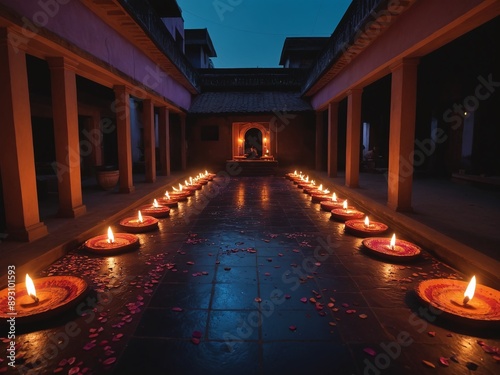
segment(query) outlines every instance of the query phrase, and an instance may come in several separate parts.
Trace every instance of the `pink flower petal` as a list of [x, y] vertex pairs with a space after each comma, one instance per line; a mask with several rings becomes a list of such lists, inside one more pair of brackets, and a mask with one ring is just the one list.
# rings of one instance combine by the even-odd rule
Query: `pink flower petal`
[[368, 348], [364, 348], [363, 351], [371, 356], [375, 356], [376, 355], [376, 351], [374, 349], [367, 347]]
[[291, 326], [289, 326], [289, 330], [293, 332], [294, 331], [296, 331], [297, 327], [293, 325]]
[[78, 367], [73, 367], [68, 371], [68, 375], [72, 375], [76, 374], [80, 372], [80, 368]]
[[103, 361], [103, 364], [106, 366], [110, 365], [116, 362], [116, 357], [111, 357], [107, 358], [107, 359]]
[[300, 299], [301, 302], [306, 303], [307, 303], [308, 299], [305, 297], [304, 297]]
[[440, 357], [439, 360], [442, 365], [447, 367], [447, 365], [448, 367], [450, 363], [448, 358], [444, 357]]
[[178, 307], [174, 307], [170, 310], [177, 312], [182, 312], [183, 310], [182, 308]]
[[202, 332], [200, 331], [193, 331], [192, 336], [194, 338], [201, 338], [202, 336]]

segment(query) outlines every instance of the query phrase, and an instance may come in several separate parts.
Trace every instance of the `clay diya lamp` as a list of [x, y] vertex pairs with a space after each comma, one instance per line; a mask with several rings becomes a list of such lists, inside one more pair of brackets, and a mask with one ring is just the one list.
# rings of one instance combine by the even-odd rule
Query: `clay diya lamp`
[[331, 210], [331, 218], [335, 219], [335, 220], [344, 222], [348, 220], [352, 220], [359, 219], [363, 218], [366, 215], [362, 212], [357, 210], [356, 208], [348, 206], [347, 201], [346, 199], [342, 204], [342, 208], [335, 208]]
[[195, 185], [191, 184], [185, 180], [185, 184], [183, 186], [182, 184], [182, 189], [191, 193], [192, 194], [197, 190], [202, 188], [202, 186], [201, 184]]
[[195, 179], [191, 179], [191, 176], [190, 178], [190, 184], [196, 188], [196, 190], [201, 190], [203, 186], [204, 185]]
[[101, 255], [113, 255], [134, 250], [140, 246], [139, 238], [136, 235], [128, 233], [113, 233], [110, 226], [108, 229], [107, 235], [100, 235], [87, 240], [83, 245], [86, 250]]
[[19, 283], [15, 285], [15, 305], [9, 304], [11, 292], [7, 287], [0, 291], [0, 319], [9, 319], [15, 317], [16, 323], [28, 323], [37, 322], [54, 316], [75, 307], [83, 298], [87, 289], [87, 284], [83, 279], [73, 276], [53, 276], [40, 278], [33, 280], [26, 273], [26, 278], [24, 283]]
[[421, 252], [421, 248], [418, 246], [410, 242], [402, 240], [396, 238], [395, 233], [391, 238], [375, 237], [366, 238], [362, 242], [366, 250], [372, 254], [390, 261], [410, 261], [420, 256]]
[[191, 193], [183, 189], [182, 184], [181, 186], [180, 184], [179, 189], [177, 189], [174, 187], [172, 187], [172, 191], [169, 193], [170, 197], [177, 200], [178, 201], [185, 201], [191, 194]]
[[307, 187], [303, 189], [303, 192], [309, 195], [311, 195], [314, 193], [322, 193], [324, 192], [322, 183], [319, 186]]
[[128, 232], [137, 233], [152, 231], [158, 229], [158, 220], [151, 216], [143, 216], [139, 209], [137, 217], [129, 217], [124, 219], [119, 222], [120, 227]]
[[310, 192], [311, 197], [311, 201], [314, 203], [319, 203], [322, 201], [324, 201], [330, 198], [330, 193], [328, 189], [322, 189], [322, 188], [321, 184], [320, 187], [318, 190], [314, 191], [314, 190]]
[[155, 199], [154, 198], [153, 204], [144, 206], [141, 207], [141, 211], [146, 215], [152, 216], [156, 218], [161, 218], [168, 217], [169, 215], [170, 208], [168, 206], [159, 204], [157, 200]]
[[205, 169], [205, 173], [203, 175], [204, 178], [208, 178], [209, 181], [212, 181], [216, 176], [216, 174], [210, 173], [206, 170]]
[[309, 176], [304, 177], [306, 178], [303, 177], [299, 180], [297, 182], [297, 188], [302, 189], [309, 186], [314, 181], [310, 180], [312, 181], [309, 180]]
[[178, 203], [179, 199], [171, 197], [167, 190], [164, 196], [158, 199], [158, 203], [162, 205], [164, 205], [170, 208], [177, 207], [178, 207]]
[[204, 177], [204, 175], [200, 173], [196, 176], [196, 180], [197, 182], [203, 184], [201, 185], [206, 185], [209, 181], [209, 179]]
[[292, 181], [297, 178], [300, 178], [300, 175], [296, 173], [298, 172], [295, 170], [296, 171], [285, 174], [285, 178], [286, 178], [291, 181]]
[[344, 203], [340, 201], [337, 197], [335, 193], [333, 193], [331, 197], [328, 197], [331, 199], [327, 199], [320, 201], [320, 206], [322, 210], [331, 212], [334, 208], [342, 208]]
[[444, 316], [463, 323], [467, 323], [477, 326], [498, 328], [500, 325], [500, 292], [492, 288], [480, 284], [476, 284], [476, 279], [474, 275], [469, 283], [463, 281], [452, 279], [431, 279], [420, 282], [416, 288], [416, 293], [423, 302], [443, 312]]
[[381, 234], [387, 231], [388, 226], [380, 222], [370, 221], [367, 215], [364, 220], [349, 220], [345, 222], [345, 231], [359, 237], [367, 237]]

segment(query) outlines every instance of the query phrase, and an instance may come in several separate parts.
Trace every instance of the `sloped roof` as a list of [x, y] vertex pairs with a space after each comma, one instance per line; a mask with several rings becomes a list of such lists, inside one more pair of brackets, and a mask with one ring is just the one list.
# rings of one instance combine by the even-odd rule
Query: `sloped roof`
[[293, 112], [304, 111], [312, 111], [313, 109], [307, 101], [301, 98], [300, 93], [296, 92], [274, 92], [270, 91], [262, 92], [257, 92], [205, 92], [197, 96], [193, 101], [189, 111], [190, 114], [229, 113], [254, 113], [258, 112], [262, 113], [266, 112], [287, 111]]

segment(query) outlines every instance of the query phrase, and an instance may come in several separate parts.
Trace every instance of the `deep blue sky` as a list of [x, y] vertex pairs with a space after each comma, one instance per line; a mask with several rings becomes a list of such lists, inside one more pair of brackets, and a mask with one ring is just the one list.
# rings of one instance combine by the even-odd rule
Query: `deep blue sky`
[[310, 36], [330, 36], [352, 0], [177, 0], [181, 9], [186, 28], [207, 28], [213, 42], [217, 55], [213, 60], [215, 68], [262, 67], [279, 67], [279, 61], [285, 37]]

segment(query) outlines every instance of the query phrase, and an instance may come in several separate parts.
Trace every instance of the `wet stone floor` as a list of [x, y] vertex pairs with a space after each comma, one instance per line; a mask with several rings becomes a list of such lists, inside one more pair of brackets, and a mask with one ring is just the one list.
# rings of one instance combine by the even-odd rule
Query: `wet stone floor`
[[363, 251], [360, 238], [344, 233], [344, 224], [335, 221], [295, 185], [283, 177], [254, 177], [224, 178], [218, 177], [170, 212], [170, 217], [160, 220], [158, 231], [138, 235], [142, 246], [136, 251], [111, 257], [97, 257], [77, 248], [39, 275], [75, 275], [84, 278], [90, 287], [84, 300], [71, 311], [44, 322], [16, 327], [16, 370], [8, 366], [6, 334], [0, 342], [0, 372], [26, 374], [250, 374], [499, 374], [499, 330], [477, 328], [450, 321], [418, 302], [413, 290], [419, 281], [429, 278], [465, 278], [426, 253], [418, 260], [409, 264], [393, 264], [374, 258]]

